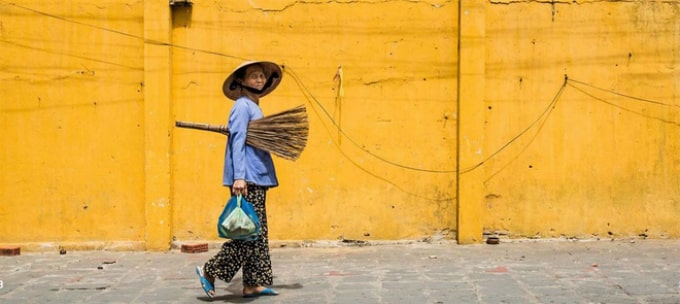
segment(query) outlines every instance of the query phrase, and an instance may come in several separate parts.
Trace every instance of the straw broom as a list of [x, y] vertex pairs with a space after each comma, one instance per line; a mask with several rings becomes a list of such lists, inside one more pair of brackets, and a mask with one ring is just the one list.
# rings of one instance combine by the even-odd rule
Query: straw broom
[[[246, 140], [247, 144], [266, 151], [285, 159], [295, 161], [300, 155], [306, 145], [308, 134], [308, 123], [306, 109], [302, 104], [294, 108], [278, 113], [267, 116], [260, 119], [250, 121], [248, 126]], [[227, 126], [180, 121], [176, 121], [175, 126], [182, 128], [187, 128], [214, 132], [229, 136], [229, 131]]]

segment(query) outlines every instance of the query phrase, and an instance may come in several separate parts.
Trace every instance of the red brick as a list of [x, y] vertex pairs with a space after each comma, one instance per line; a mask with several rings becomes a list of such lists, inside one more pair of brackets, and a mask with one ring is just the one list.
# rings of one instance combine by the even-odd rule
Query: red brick
[[207, 252], [208, 250], [208, 243], [201, 243], [199, 244], [182, 244], [181, 247], [181, 252], [186, 253], [196, 253]]
[[20, 247], [0, 247], [0, 256], [13, 256], [20, 255]]

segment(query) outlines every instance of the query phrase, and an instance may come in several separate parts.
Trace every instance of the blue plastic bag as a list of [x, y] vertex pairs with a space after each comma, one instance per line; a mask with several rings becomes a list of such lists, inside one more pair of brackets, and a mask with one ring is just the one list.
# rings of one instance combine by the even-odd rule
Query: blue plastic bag
[[235, 240], [244, 240], [248, 241], [257, 240], [259, 232], [261, 228], [261, 223], [252, 205], [248, 202], [240, 195], [236, 196], [232, 196], [228, 202], [218, 220], [217, 228], [219, 237]]

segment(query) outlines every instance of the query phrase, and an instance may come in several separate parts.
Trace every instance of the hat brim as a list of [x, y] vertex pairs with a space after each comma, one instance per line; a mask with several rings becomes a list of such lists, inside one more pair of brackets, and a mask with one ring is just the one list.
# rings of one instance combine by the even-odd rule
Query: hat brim
[[233, 70], [231, 74], [226, 78], [223, 84], [223, 92], [226, 97], [234, 101], [244, 95], [243, 90], [236, 82], [236, 74], [240, 69], [244, 69], [253, 64], [260, 64], [264, 70], [265, 78], [272, 83], [258, 96], [262, 97], [267, 95], [277, 88], [283, 75], [281, 67], [275, 63], [267, 61], [248, 61], [243, 63]]

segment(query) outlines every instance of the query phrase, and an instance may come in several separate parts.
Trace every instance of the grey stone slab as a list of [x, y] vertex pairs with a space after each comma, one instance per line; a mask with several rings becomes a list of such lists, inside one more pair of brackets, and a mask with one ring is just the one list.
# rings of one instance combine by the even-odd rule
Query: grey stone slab
[[[276, 289], [282, 294], [278, 297], [244, 300], [241, 296], [241, 278], [240, 273], [229, 283], [219, 281], [216, 285], [218, 297], [214, 302], [225, 303], [483, 303], [678, 303], [680, 276], [680, 240], [623, 242], [547, 242], [535, 241], [504, 243], [495, 246], [416, 243], [404, 245], [389, 245], [357, 247], [290, 248], [272, 250]], [[193, 266], [202, 264], [218, 251], [199, 254], [127, 252], [70, 252], [66, 255], [29, 253], [1, 259], [0, 278], [5, 285], [0, 290], [0, 303], [200, 303], [207, 300], [194, 273]], [[105, 259], [116, 261], [99, 269]]]
[[648, 295], [640, 298], [643, 301], [639, 301], [642, 302], [652, 304], [680, 304], [680, 291], [679, 293], [671, 294]]
[[535, 287], [530, 287], [531, 293], [540, 298], [545, 297], [575, 297], [577, 293], [569, 288], [565, 287], [550, 287], [539, 286]]
[[560, 296], [556, 296], [548, 295], [546, 296], [542, 296], [538, 298], [537, 299], [538, 303], [553, 304], [576, 304], [589, 303], [591, 302], [586, 302], [585, 299], [575, 298], [576, 297]]

